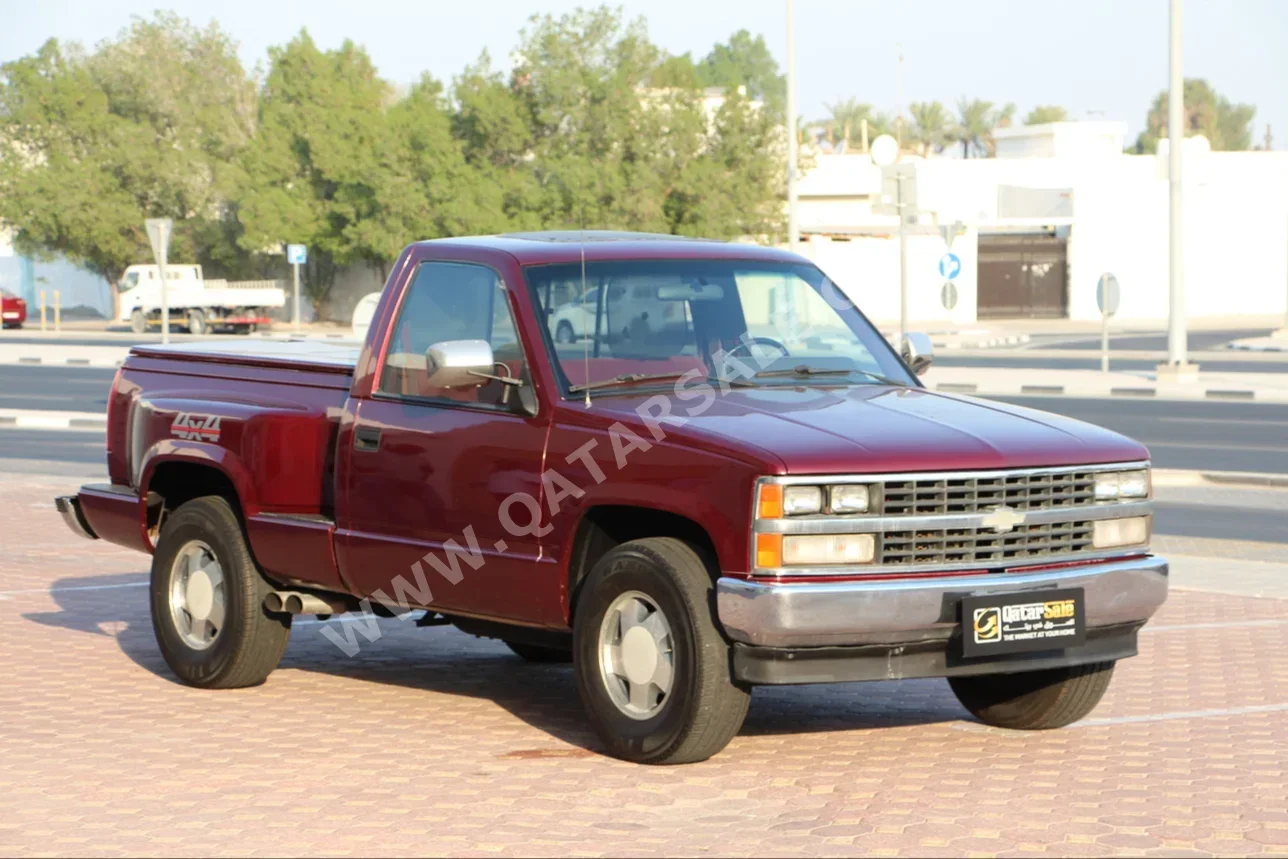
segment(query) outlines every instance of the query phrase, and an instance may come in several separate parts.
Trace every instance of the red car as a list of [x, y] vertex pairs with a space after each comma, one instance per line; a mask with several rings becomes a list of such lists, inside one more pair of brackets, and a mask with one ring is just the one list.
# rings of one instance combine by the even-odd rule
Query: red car
[[5, 290], [0, 290], [0, 320], [5, 328], [21, 328], [27, 318], [27, 306], [24, 300]]
[[[1148, 453], [1140, 444], [1104, 429], [1024, 408], [927, 390], [916, 377], [930, 362], [928, 339], [910, 335], [898, 354], [822, 271], [798, 255], [759, 247], [632, 234], [571, 232], [432, 241], [410, 245], [395, 264], [361, 349], [319, 342], [134, 346], [108, 399], [107, 459], [111, 482], [56, 500], [72, 530], [152, 554], [151, 611], [160, 651], [178, 678], [200, 688], [261, 684], [281, 660], [295, 614], [329, 615], [358, 609], [440, 625], [502, 640], [525, 660], [570, 661], [589, 719], [612, 755], [649, 764], [697, 761], [716, 753], [739, 731], [754, 686], [944, 676], [963, 705], [987, 724], [1019, 729], [1059, 728], [1088, 714], [1104, 694], [1116, 661], [1136, 654], [1138, 630], [1167, 597], [1168, 563], [1149, 551], [1152, 506]], [[551, 312], [572, 300], [593, 308], [597, 318], [580, 342], [561, 342]], [[380, 634], [378, 624], [361, 620], [322, 628], [346, 654]], [[632, 290], [631, 302], [589, 301], [619, 286]]]

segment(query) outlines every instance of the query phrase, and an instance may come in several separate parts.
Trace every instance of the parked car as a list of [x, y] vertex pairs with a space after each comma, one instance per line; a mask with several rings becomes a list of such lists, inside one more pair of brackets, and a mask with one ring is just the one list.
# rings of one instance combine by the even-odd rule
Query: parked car
[[0, 290], [0, 320], [5, 328], [21, 328], [27, 319], [27, 305], [25, 300], [5, 290]]
[[[166, 297], [171, 325], [183, 325], [190, 333], [199, 335], [215, 332], [249, 333], [272, 324], [273, 319], [269, 311], [285, 307], [285, 293], [271, 281], [253, 281], [230, 284], [223, 280], [206, 281], [200, 264], [171, 264], [166, 269], [167, 290]], [[141, 334], [162, 324], [162, 295], [159, 266], [142, 264], [128, 266], [119, 284], [120, 301], [117, 322], [129, 322], [133, 331]]]
[[[569, 661], [592, 727], [615, 756], [644, 763], [691, 763], [719, 752], [740, 729], [754, 686], [943, 677], [966, 708], [986, 724], [1015, 729], [1057, 728], [1087, 715], [1105, 693], [1116, 662], [1137, 653], [1137, 632], [1166, 598], [1168, 563], [1149, 551], [1152, 506], [1148, 453], [1139, 443], [1104, 429], [1040, 411], [928, 390], [916, 376], [930, 364], [929, 339], [910, 334], [898, 354], [845, 295], [809, 260], [777, 249], [614, 234], [541, 233], [421, 242], [407, 247], [395, 265], [361, 347], [319, 342], [134, 346], [112, 385], [107, 414], [107, 484], [85, 486], [56, 504], [74, 532], [152, 554], [151, 614], [160, 651], [174, 675], [193, 687], [230, 688], [262, 684], [283, 656], [295, 614], [330, 615], [367, 608], [387, 617], [417, 607], [420, 625], [453, 624], [465, 632], [500, 639], [525, 660]], [[684, 325], [620, 338], [596, 319], [598, 335], [577, 346], [557, 342], [546, 311], [558, 284], [652, 282], [651, 300], [683, 308]]]
[[[641, 330], [655, 332], [666, 327], [683, 327], [686, 323], [684, 303], [661, 301], [657, 298], [658, 282], [609, 282], [602, 290], [599, 286], [587, 287], [585, 294], [561, 305], [551, 313], [549, 327], [557, 342], [565, 344], [576, 342], [591, 336], [598, 318], [601, 327], [600, 334], [610, 339], [627, 339]], [[601, 292], [605, 297], [605, 307], [599, 308]]]

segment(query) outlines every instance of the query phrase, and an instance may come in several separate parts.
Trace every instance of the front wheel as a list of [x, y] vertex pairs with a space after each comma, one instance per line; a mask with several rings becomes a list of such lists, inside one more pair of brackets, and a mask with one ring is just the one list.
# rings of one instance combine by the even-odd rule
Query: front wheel
[[195, 335], [205, 335], [209, 330], [206, 316], [203, 310], [198, 309], [194, 309], [188, 312], [187, 321], [187, 326], [190, 334]]
[[574, 667], [579, 693], [593, 727], [612, 755], [629, 761], [652, 764], [676, 764], [702, 761], [721, 751], [739, 731], [750, 703], [750, 689], [733, 682], [729, 646], [713, 617], [713, 578], [696, 548], [674, 538], [648, 538], [624, 543], [610, 551], [597, 563], [581, 589], [574, 624]]
[[148, 326], [148, 321], [146, 316], [141, 309], [135, 309], [131, 315], [131, 328], [134, 333], [139, 334], [143, 334], [147, 332]]
[[153, 559], [151, 579], [151, 612], [155, 635], [165, 662], [184, 684], [204, 688], [236, 688], [261, 684], [278, 664], [289, 640], [291, 615], [267, 613], [262, 603], [272, 587], [263, 577], [250, 554], [237, 516], [227, 499], [209, 495], [185, 503], [165, 519]]
[[1068, 667], [1016, 673], [948, 678], [951, 688], [962, 705], [982, 722], [997, 727], [1021, 730], [1040, 730], [1064, 727], [1085, 717], [1096, 707], [1107, 690], [1115, 664], [1111, 661]]
[[559, 322], [556, 331], [556, 342], [560, 344], [570, 344], [574, 342], [575, 336], [573, 328], [570, 322], [565, 320]]

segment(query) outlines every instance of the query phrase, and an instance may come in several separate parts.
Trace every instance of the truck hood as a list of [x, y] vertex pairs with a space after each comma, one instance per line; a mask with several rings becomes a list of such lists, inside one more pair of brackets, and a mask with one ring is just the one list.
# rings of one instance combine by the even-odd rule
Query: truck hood
[[[760, 459], [766, 467], [785, 474], [848, 473], [997, 469], [1092, 464], [1146, 460], [1149, 452], [1140, 443], [1101, 427], [1037, 410], [921, 389], [862, 385], [846, 388], [782, 387], [732, 390], [720, 396], [702, 413], [690, 416], [686, 412], [701, 406], [702, 400], [682, 401], [673, 396], [665, 397], [684, 424], [663, 421], [662, 428], [669, 440]], [[650, 398], [645, 396], [605, 397], [596, 402], [596, 410], [638, 426], [637, 409]]]

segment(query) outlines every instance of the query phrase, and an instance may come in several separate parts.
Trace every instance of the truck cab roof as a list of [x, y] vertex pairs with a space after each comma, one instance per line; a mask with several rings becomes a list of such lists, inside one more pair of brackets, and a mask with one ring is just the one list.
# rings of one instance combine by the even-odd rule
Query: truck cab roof
[[581, 260], [583, 252], [587, 261], [646, 259], [740, 259], [785, 262], [805, 262], [798, 255], [779, 249], [747, 244], [653, 233], [599, 230], [557, 230], [553, 231], [519, 232], [477, 237], [437, 239], [416, 243], [431, 254], [440, 249], [449, 253], [453, 249], [492, 250], [508, 254], [522, 266], [564, 263]]

